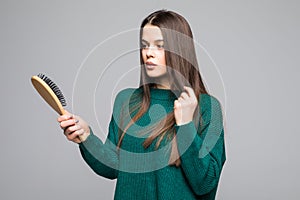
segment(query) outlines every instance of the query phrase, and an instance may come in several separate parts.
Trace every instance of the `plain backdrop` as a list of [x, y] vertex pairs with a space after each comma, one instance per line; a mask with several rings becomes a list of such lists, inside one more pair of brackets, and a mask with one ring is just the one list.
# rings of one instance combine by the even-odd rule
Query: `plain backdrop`
[[115, 182], [98, 176], [87, 166], [81, 157], [77, 145], [66, 140], [56, 121], [57, 115], [38, 95], [31, 85], [30, 77], [43, 71], [59, 85], [67, 99], [67, 109], [74, 112], [90, 122], [101, 139], [105, 138], [113, 100], [116, 93], [123, 87], [138, 85], [139, 77], [138, 64], [139, 60], [136, 48], [138, 44], [137, 30], [143, 18], [154, 11], [163, 8], [177, 12], [184, 16], [191, 25], [195, 39], [198, 43], [200, 69], [210, 91], [222, 102], [226, 115], [226, 147], [227, 159], [220, 181], [217, 199], [233, 200], [270, 199], [300, 199], [299, 172], [300, 163], [299, 158], [300, 133], [298, 129], [300, 108], [299, 81], [300, 64], [299, 55], [300, 16], [299, 12], [300, 4], [298, 0], [215, 0], [181, 1], [177, 0], [153, 1], [136, 0], [132, 1], [31, 1], [0, 0], [0, 55], [1, 93], [0, 186], [0, 199], [10, 200], [21, 199], [73, 199], [113, 199]]

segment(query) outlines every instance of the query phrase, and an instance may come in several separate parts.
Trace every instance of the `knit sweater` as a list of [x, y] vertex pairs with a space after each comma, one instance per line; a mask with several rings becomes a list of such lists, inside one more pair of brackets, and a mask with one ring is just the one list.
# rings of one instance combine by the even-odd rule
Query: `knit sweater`
[[111, 179], [117, 179], [114, 200], [190, 200], [194, 199], [211, 200], [215, 198], [222, 169], [226, 159], [225, 152], [223, 121], [221, 105], [217, 99], [211, 95], [207, 94], [201, 94], [199, 98], [199, 110], [202, 122], [200, 125], [193, 121], [183, 125], [174, 125], [174, 129], [176, 133], [176, 140], [181, 162], [179, 167], [169, 164], [172, 137], [168, 137], [168, 133], [162, 140], [157, 148], [156, 144], [159, 137], [156, 138], [148, 148], [144, 148], [143, 143], [150, 134], [157, 122], [161, 121], [169, 112], [173, 111], [174, 101], [178, 97], [170, 90], [151, 88], [150, 91], [151, 100], [149, 110], [128, 129], [122, 141], [121, 147], [118, 151], [116, 147], [119, 140], [120, 131], [124, 129], [136, 112], [129, 112], [132, 107], [137, 105], [138, 100], [132, 100], [132, 96], [137, 94], [141, 96], [142, 92], [141, 88], [135, 89], [130, 88], [120, 91], [117, 95], [114, 104], [106, 142], [104, 144], [94, 133], [90, 127], [91, 133], [85, 141], [79, 144], [79, 148], [82, 156], [85, 161], [96, 174]]

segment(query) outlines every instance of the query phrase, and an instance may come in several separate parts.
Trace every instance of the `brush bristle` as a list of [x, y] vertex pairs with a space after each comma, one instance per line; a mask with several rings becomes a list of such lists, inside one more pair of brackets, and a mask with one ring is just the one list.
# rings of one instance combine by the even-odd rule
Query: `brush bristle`
[[58, 98], [62, 105], [62, 106], [66, 106], [66, 101], [61, 91], [58, 87], [50, 78], [45, 75], [41, 73], [40, 74], [36, 75], [40, 78], [49, 86]]

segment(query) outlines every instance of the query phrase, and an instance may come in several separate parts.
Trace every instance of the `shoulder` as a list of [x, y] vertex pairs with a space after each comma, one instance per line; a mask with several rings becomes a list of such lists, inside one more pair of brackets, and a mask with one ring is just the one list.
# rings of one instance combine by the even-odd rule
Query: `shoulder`
[[117, 106], [121, 106], [126, 103], [128, 103], [130, 99], [133, 95], [134, 94], [136, 94], [140, 92], [140, 88], [126, 88], [121, 90], [120, 90], [117, 94], [115, 98], [114, 105]]
[[142, 90], [141, 88], [127, 88], [120, 90], [117, 94], [115, 99], [118, 100], [123, 100], [131, 98], [133, 94], [134, 95], [141, 94]]
[[199, 100], [199, 104], [200, 108], [202, 114], [209, 113], [213, 112], [211, 111], [218, 112], [222, 112], [222, 106], [219, 100], [214, 96], [210, 94], [200, 94]]
[[207, 105], [221, 106], [221, 104], [219, 100], [214, 96], [210, 94], [200, 94], [199, 101], [201, 106], [209, 106]]
[[121, 90], [117, 93], [116, 98], [116, 100], [121, 99], [121, 100], [129, 97], [139, 88], [126, 88]]

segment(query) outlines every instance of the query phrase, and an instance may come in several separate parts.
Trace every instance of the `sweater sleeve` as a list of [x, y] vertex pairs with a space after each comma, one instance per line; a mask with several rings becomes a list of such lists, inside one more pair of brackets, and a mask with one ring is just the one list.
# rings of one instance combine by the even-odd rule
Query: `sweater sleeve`
[[120, 114], [120, 110], [122, 110], [123, 104], [127, 102], [128, 96], [129, 98], [133, 91], [132, 89], [125, 89], [118, 93], [114, 102], [113, 110], [111, 119], [109, 125], [108, 134], [105, 144], [95, 135], [93, 133], [92, 129], [90, 128], [91, 133], [85, 141], [79, 144], [79, 148], [82, 156], [85, 161], [91, 168], [95, 173], [99, 175], [110, 179], [114, 179], [118, 177], [119, 162], [119, 158], [116, 146], [118, 142], [119, 122]]
[[115, 138], [114, 139], [115, 133], [115, 122], [112, 116], [109, 126], [108, 136], [104, 144], [93, 132], [91, 128], [90, 129], [91, 133], [85, 141], [79, 144], [79, 148], [82, 156], [85, 161], [91, 168], [95, 173], [106, 178], [113, 179], [117, 178], [118, 172], [118, 165], [119, 161], [118, 159], [118, 155], [116, 151]]
[[179, 154], [181, 155], [181, 167], [193, 191], [198, 195], [203, 195], [210, 192], [217, 187], [223, 165], [226, 159], [225, 152], [223, 120], [221, 106], [217, 99], [209, 95], [205, 95], [201, 100], [201, 116], [203, 123], [197, 131], [194, 122], [192, 122], [179, 126], [175, 126]]

